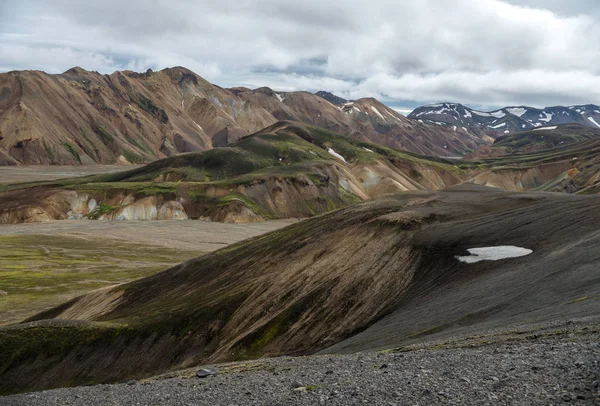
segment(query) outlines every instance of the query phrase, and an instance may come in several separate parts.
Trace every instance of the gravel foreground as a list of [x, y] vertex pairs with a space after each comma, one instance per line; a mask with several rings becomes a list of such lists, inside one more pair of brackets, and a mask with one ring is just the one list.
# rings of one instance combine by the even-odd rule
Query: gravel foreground
[[5, 397], [0, 397], [0, 405], [284, 405], [356, 405], [360, 404], [385, 405], [600, 405], [600, 343], [598, 325], [563, 328], [550, 331], [524, 331], [479, 336], [472, 338], [376, 353], [360, 353], [348, 355], [326, 355], [303, 357], [284, 357], [206, 366], [217, 374], [200, 379], [196, 375], [198, 368], [180, 371], [144, 380], [118, 384], [59, 389]]

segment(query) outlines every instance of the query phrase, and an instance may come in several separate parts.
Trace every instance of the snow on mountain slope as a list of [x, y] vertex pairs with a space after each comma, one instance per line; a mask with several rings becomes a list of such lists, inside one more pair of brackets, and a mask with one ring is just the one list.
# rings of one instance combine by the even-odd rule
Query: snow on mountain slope
[[474, 110], [458, 103], [441, 103], [419, 107], [414, 110], [408, 117], [413, 119], [440, 122], [456, 125], [467, 126], [494, 131], [501, 129], [505, 132], [516, 132], [540, 127], [575, 123], [590, 127], [600, 127], [600, 106], [595, 105], [563, 106], [548, 107], [541, 109], [524, 106], [512, 106], [488, 112]]

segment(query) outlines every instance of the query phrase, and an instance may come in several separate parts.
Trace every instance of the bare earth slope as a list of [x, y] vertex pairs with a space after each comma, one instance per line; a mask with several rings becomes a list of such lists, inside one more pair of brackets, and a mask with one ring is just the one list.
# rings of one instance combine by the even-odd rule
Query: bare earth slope
[[408, 119], [374, 99], [363, 99], [337, 106], [314, 94], [306, 92], [277, 93], [267, 88], [252, 90], [242, 88], [224, 89], [210, 83], [186, 68], [177, 67], [143, 73], [117, 71], [107, 76], [76, 67], [56, 76], [37, 71], [16, 71], [0, 74], [0, 165], [41, 164], [143, 163], [184, 152], [201, 151], [233, 143], [240, 137], [259, 130], [281, 120], [296, 120], [328, 129], [344, 135], [414, 152], [438, 156], [461, 155], [493, 141], [491, 137], [457, 127], [426, 124]]
[[208, 218], [219, 221], [232, 222], [252, 221], [285, 217], [304, 217], [331, 210], [378, 195], [407, 190], [440, 189], [460, 182], [463, 171], [447, 160], [421, 156], [347, 138], [317, 127], [291, 122], [279, 122], [253, 135], [241, 138], [229, 147], [170, 157], [127, 172], [44, 182], [0, 186], [5, 192], [0, 194], [0, 223], [28, 222], [87, 217], [99, 219], [133, 219]]
[[264, 87], [253, 90], [245, 88], [234, 88], [230, 90], [239, 97], [265, 109], [281, 120], [294, 120], [314, 125], [357, 139], [425, 155], [438, 156], [453, 156], [462, 155], [484, 145], [490, 145], [494, 139], [485, 133], [465, 129], [461, 127], [430, 124], [407, 118], [373, 98], [365, 98], [337, 105], [333, 104], [319, 96], [308, 92], [276, 92], [269, 88]]
[[[600, 218], [597, 214], [598, 197], [542, 193], [512, 193], [474, 186], [462, 186], [441, 192], [415, 192], [381, 198], [315, 218], [184, 263], [167, 271], [107, 291], [91, 293], [33, 318], [31, 322], [0, 330], [0, 384], [3, 392], [130, 379], [209, 361], [223, 361], [273, 355], [352, 351], [399, 346], [423, 336], [487, 330], [596, 314], [600, 288], [597, 268], [600, 263]], [[513, 245], [533, 250], [530, 256], [474, 263], [461, 263], [454, 257], [467, 254], [467, 248]]]
[[73, 68], [59, 75], [51, 75], [37, 71], [17, 71], [0, 74], [0, 164], [79, 164], [124, 162], [141, 163], [183, 152], [206, 150], [260, 129], [275, 122], [275, 118], [262, 108], [252, 106], [229, 92], [211, 84], [186, 68], [177, 67], [155, 72], [149, 71], [143, 74], [127, 71], [104, 75], [79, 68]]

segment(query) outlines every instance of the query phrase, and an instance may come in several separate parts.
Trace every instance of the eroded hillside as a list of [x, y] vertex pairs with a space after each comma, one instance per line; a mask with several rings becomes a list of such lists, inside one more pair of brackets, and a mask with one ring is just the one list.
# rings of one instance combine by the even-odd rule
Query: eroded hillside
[[160, 160], [143, 167], [126, 172], [62, 180], [1, 186], [4, 192], [0, 194], [0, 223], [28, 222], [85, 217], [95, 219], [133, 219], [208, 218], [213, 220], [230, 222], [263, 220], [268, 218], [305, 217], [342, 207], [374, 196], [401, 191], [439, 189], [459, 183], [466, 172], [445, 159], [429, 158], [343, 137], [322, 129], [293, 122], [280, 122], [251, 136], [242, 138], [229, 147], [182, 155]]
[[[28, 323], [0, 329], [0, 388], [5, 393], [43, 388], [125, 380], [198, 363], [286, 354], [309, 354], [319, 350], [342, 351], [398, 346], [422, 336], [467, 329], [472, 333], [494, 325], [507, 329], [516, 324], [595, 314], [600, 293], [596, 269], [600, 259], [599, 218], [596, 214], [598, 197], [561, 194], [513, 193], [473, 186], [462, 186], [442, 192], [413, 192], [384, 197], [311, 219], [196, 259], [144, 279], [85, 295], [32, 318]], [[527, 248], [531, 254], [517, 258], [469, 263], [459, 261], [456, 257], [468, 255], [467, 249], [508, 245]]]

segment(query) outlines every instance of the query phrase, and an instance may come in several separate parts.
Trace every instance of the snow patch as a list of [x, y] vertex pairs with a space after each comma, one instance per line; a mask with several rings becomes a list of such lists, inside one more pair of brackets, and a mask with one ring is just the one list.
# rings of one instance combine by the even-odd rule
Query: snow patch
[[593, 117], [588, 117], [588, 120], [598, 127], [600, 127], [600, 123], [599, 125], [598, 122], [595, 121]]
[[371, 110], [377, 114], [381, 119], [384, 119], [383, 115], [373, 106], [370, 106]]
[[497, 129], [505, 126], [506, 124], [506, 122], [503, 122], [495, 126], [489, 126], [489, 128], [493, 129]]
[[275, 95], [280, 102], [283, 102], [284, 100], [284, 99], [280, 94], [275, 92]]
[[550, 126], [546, 127], [542, 127], [533, 129], [533, 131], [546, 130], [553, 130], [557, 129], [557, 126]]
[[492, 112], [482, 112], [473, 110], [473, 113], [480, 116], [485, 117], [490, 117], [501, 118], [505, 117], [506, 114], [500, 110]]
[[375, 151], [372, 151], [372, 150], [365, 147], [362, 147], [363, 149], [369, 152], [373, 153]]
[[548, 122], [552, 120], [553, 114], [551, 113], [546, 113], [544, 112], [545, 117], [539, 119], [541, 120], [538, 121]]
[[515, 246], [493, 246], [491, 247], [471, 248], [466, 250], [471, 254], [467, 256], [455, 256], [460, 262], [469, 263], [474, 263], [487, 260], [497, 261], [498, 260], [526, 256], [532, 253], [533, 251], [529, 249]]
[[347, 162], [346, 161], [343, 156], [339, 154], [331, 148], [328, 148], [328, 152], [333, 156], [343, 161], [343, 162]]
[[507, 108], [506, 110], [511, 114], [516, 116], [519, 117], [523, 116], [527, 111], [527, 109], [523, 108]]
[[195, 125], [201, 130], [203, 131], [203, 128], [197, 123], [193, 120], [192, 120]]

